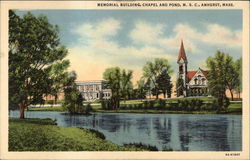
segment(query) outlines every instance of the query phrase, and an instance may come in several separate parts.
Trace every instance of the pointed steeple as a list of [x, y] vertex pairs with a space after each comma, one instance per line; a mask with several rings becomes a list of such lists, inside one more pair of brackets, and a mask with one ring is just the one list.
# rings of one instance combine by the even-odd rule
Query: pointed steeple
[[178, 59], [177, 62], [179, 62], [181, 58], [186, 62], [187, 61], [187, 57], [186, 56], [184, 47], [183, 42], [181, 39], [181, 45], [179, 51]]

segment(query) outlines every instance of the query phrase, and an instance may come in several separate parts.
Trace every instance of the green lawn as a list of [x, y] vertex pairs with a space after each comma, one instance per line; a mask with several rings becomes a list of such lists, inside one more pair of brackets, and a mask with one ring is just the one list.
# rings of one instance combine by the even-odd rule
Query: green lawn
[[25, 120], [17, 119], [10, 119], [9, 128], [9, 151], [140, 151], [145, 149], [138, 148], [131, 146], [120, 146], [106, 140], [98, 133], [86, 129], [82, 129], [74, 127], [62, 127], [56, 126], [52, 120], [46, 119], [48, 120], [42, 119], [23, 119]]
[[38, 108], [40, 107], [34, 108], [29, 108], [28, 111], [64, 111], [63, 107], [59, 106], [61, 107], [44, 107]]
[[[166, 113], [172, 114], [170, 113], [183, 114], [189, 113], [196, 114], [213, 114], [217, 112], [215, 111], [179, 111], [161, 110], [154, 110], [150, 109], [146, 110], [102, 110], [101, 104], [99, 102], [99, 104], [95, 102], [96, 103], [93, 103], [92, 107], [95, 112], [109, 112], [130, 113], [163, 113], [168, 114]], [[242, 104], [240, 103], [238, 104], [230, 104], [227, 112], [222, 112], [225, 114], [241, 114], [242, 112]], [[64, 111], [63, 108], [64, 107], [45, 107], [43, 108], [34, 108], [28, 109], [31, 111]], [[121, 105], [126, 104], [135, 104], [142, 103], [142, 100], [126, 100], [124, 104], [124, 101], [121, 101]], [[198, 97], [194, 99], [200, 99], [204, 101], [211, 101], [215, 98], [211, 97]], [[182, 100], [185, 98], [172, 98], [170, 99], [166, 99], [167, 102], [177, 102], [178, 100]], [[188, 98], [191, 99], [193, 98]], [[155, 99], [150, 99], [153, 100]], [[148, 98], [147, 100], [149, 100]]]
[[[139, 113], [146, 114], [144, 113], [159, 114], [219, 114], [215, 111], [181, 111], [163, 110], [155, 110], [151, 109], [143, 110], [124, 110], [102, 110], [100, 105], [99, 108], [96, 108], [96, 112], [114, 113]], [[242, 104], [230, 104], [227, 111], [225, 112], [221, 112], [221, 114], [242, 114]]]

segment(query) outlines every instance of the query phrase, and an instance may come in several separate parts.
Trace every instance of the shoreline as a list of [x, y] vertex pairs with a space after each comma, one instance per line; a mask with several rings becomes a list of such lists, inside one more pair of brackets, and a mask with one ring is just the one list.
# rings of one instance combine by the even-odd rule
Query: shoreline
[[[236, 110], [238, 111], [227, 111], [223, 112], [209, 111], [180, 111], [162, 110], [154, 110], [151, 109], [147, 110], [95, 110], [91, 112], [96, 113], [121, 113], [138, 114], [216, 114], [233, 115], [242, 115], [242, 111]], [[43, 109], [38, 108], [36, 109], [30, 109], [25, 111], [36, 112], [38, 111], [43, 112], [65, 112], [67, 111], [59, 110], [52, 110], [51, 108], [47, 110], [47, 108], [41, 108]], [[76, 114], [74, 115], [79, 115], [80, 114]], [[75, 114], [71, 114], [73, 115]]]

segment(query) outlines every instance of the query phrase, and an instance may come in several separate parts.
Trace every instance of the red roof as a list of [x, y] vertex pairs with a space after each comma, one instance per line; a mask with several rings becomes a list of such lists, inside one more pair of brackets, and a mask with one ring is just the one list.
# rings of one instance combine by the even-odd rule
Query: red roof
[[178, 61], [182, 58], [185, 62], [187, 59], [185, 52], [184, 45], [183, 46], [183, 42], [182, 40], [181, 44], [178, 57]]
[[[187, 73], [188, 81], [190, 81], [196, 73], [198, 70], [196, 71], [188, 71]], [[204, 76], [207, 78], [207, 76], [210, 71], [208, 70], [204, 70], [200, 69]]]
[[203, 70], [201, 69], [202, 72], [205, 77], [207, 78], [207, 76], [210, 71], [208, 70]]
[[188, 71], [187, 73], [188, 81], [190, 81], [194, 75], [195, 75], [197, 71]]

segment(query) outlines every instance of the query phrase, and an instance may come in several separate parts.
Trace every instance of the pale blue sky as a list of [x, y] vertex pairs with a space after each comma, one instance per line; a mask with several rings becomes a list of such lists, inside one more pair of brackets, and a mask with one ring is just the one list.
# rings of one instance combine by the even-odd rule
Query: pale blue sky
[[[42, 14], [48, 17], [50, 23], [59, 25], [60, 31], [60, 37], [62, 44], [68, 48], [70, 53], [68, 57], [71, 61], [71, 69], [76, 70], [78, 76], [78, 80], [100, 79], [105, 68], [118, 65], [124, 68], [135, 70], [134, 76], [136, 81], [140, 76], [142, 67], [147, 61], [157, 57], [168, 59], [174, 70], [176, 71], [177, 65], [176, 61], [181, 40], [183, 39], [186, 52], [189, 61], [188, 70], [194, 70], [200, 67], [205, 69], [205, 61], [208, 56], [213, 56], [217, 49], [230, 54], [236, 59], [242, 55], [242, 44], [241, 40], [242, 34], [242, 10], [32, 10], [31, 12], [36, 15]], [[21, 15], [28, 11], [25, 10], [16, 12]], [[94, 67], [96, 72], [88, 72], [88, 70], [93, 70]]]

